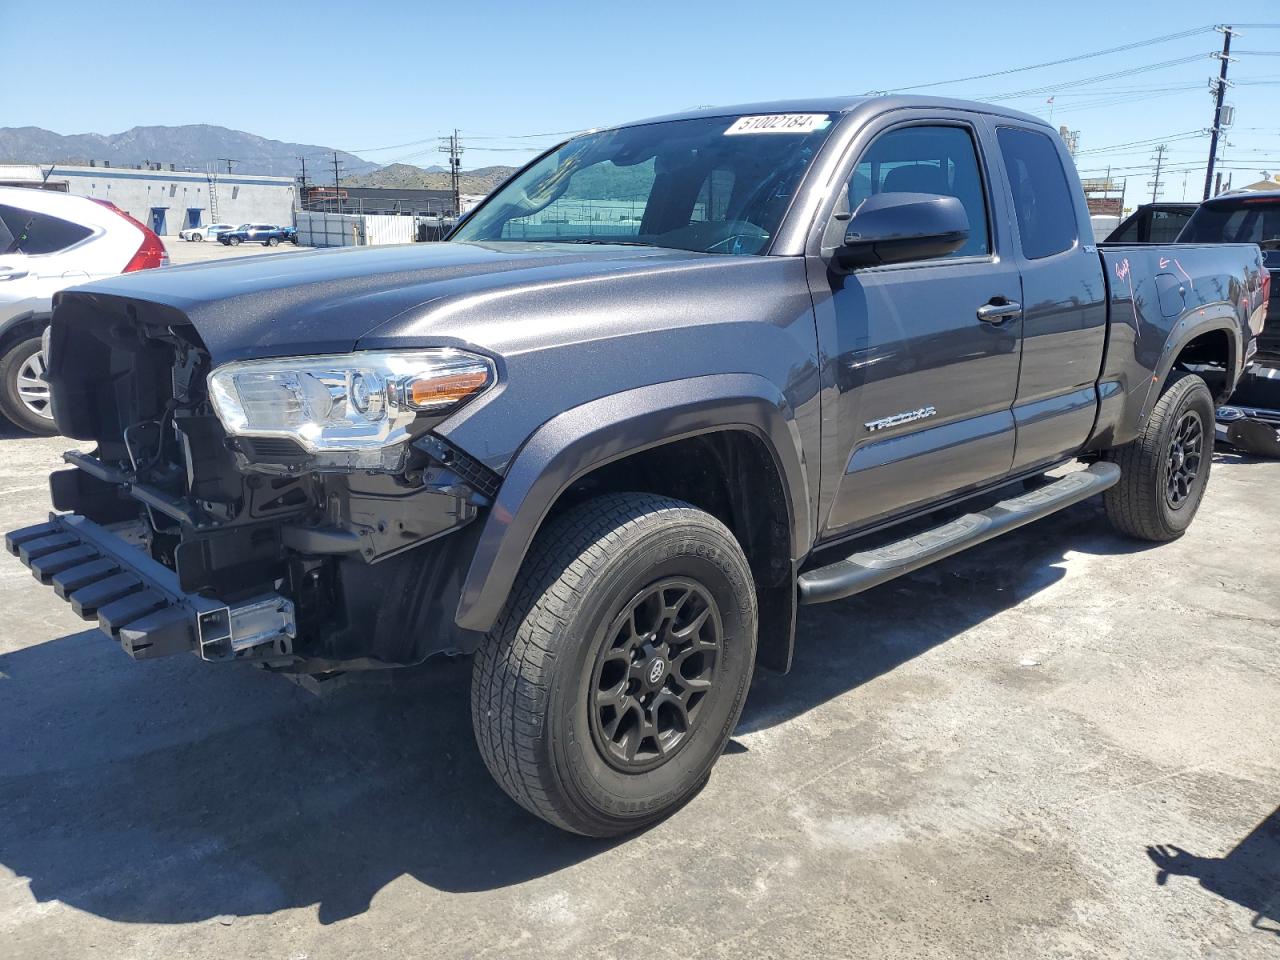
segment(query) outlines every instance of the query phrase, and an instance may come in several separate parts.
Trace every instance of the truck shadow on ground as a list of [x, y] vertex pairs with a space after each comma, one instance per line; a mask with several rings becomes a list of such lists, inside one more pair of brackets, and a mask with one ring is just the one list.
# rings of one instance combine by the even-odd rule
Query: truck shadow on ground
[[1222, 858], [1197, 856], [1171, 844], [1148, 846], [1147, 853], [1157, 868], [1156, 883], [1163, 887], [1171, 876], [1195, 878], [1206, 891], [1238, 904], [1254, 914], [1250, 925], [1280, 938], [1280, 807], [1254, 828], [1245, 838]]
[[[49, 439], [47, 438], [39, 437], [24, 430], [11, 423], [2, 416], [0, 416], [0, 440], [26, 440]], [[66, 440], [68, 448], [76, 441]]]
[[[0, 655], [0, 864], [29, 879], [31, 895], [40, 903], [55, 900], [118, 922], [180, 923], [315, 905], [324, 924], [362, 913], [382, 887], [404, 874], [447, 892], [481, 891], [520, 883], [598, 856], [614, 844], [565, 835], [521, 811], [492, 784], [473, 745], [468, 704], [469, 662], [448, 660], [384, 684], [352, 684], [318, 700], [276, 676], [181, 658], [136, 664], [92, 629]], [[858, 598], [801, 612], [799, 652], [791, 677], [758, 677], [740, 729], [746, 731], [780, 723], [868, 681], [1043, 589], [1063, 576], [1064, 551], [1113, 553], [1137, 548], [1108, 533], [1097, 504], [1085, 504]], [[724, 763], [750, 763], [750, 753], [734, 743]]]

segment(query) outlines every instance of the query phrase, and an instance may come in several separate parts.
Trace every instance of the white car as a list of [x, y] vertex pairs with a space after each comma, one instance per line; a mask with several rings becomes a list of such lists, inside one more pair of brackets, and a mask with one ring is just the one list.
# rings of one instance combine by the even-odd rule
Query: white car
[[178, 235], [181, 240], [199, 242], [207, 240], [217, 240], [220, 234], [236, 229], [234, 224], [217, 223], [181, 230]]
[[44, 366], [40, 338], [49, 321], [54, 293], [70, 287], [104, 277], [168, 264], [168, 255], [161, 240], [154, 232], [107, 201], [99, 201], [41, 189], [0, 187], [0, 412], [15, 425], [31, 433], [50, 435], [56, 432], [49, 401], [49, 389], [42, 377]]

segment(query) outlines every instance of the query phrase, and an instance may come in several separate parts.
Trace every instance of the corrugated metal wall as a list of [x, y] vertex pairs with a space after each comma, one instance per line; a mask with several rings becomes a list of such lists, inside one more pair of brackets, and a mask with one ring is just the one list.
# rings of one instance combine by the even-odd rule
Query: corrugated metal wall
[[408, 216], [341, 214], [310, 211], [298, 211], [297, 216], [298, 241], [302, 246], [329, 247], [396, 244], [414, 242], [415, 218]]

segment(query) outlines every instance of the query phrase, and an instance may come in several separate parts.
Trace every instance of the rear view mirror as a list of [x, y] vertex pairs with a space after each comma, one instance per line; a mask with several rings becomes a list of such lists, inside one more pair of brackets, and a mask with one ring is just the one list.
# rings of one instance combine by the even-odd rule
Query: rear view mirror
[[969, 223], [962, 202], [955, 197], [931, 194], [891, 192], [873, 195], [862, 202], [849, 219], [844, 242], [835, 255], [837, 262], [846, 269], [935, 258], [947, 255], [963, 246], [969, 235]]

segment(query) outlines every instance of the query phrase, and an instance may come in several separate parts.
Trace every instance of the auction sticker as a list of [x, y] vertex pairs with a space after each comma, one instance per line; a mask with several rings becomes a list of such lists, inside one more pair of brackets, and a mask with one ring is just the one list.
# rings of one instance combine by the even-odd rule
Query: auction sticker
[[821, 128], [828, 120], [828, 114], [772, 114], [740, 117], [725, 131], [725, 135], [766, 134], [770, 133], [795, 134], [807, 134]]

